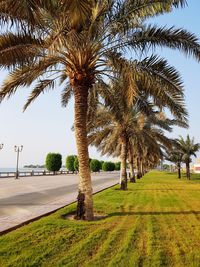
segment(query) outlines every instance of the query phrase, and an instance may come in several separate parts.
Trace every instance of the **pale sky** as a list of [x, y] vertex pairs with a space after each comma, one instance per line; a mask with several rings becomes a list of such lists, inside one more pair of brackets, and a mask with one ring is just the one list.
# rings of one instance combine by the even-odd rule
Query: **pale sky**
[[[24, 114], [21, 110], [30, 91], [30, 88], [21, 88], [12, 98], [0, 104], [0, 143], [4, 143], [4, 148], [0, 152], [0, 168], [11, 167], [15, 167], [16, 155], [14, 151], [14, 145], [23, 145], [24, 148], [21, 154], [20, 166], [28, 164], [43, 164], [47, 153], [50, 152], [60, 152], [63, 156], [63, 164], [65, 161], [65, 157], [70, 154], [76, 154], [76, 150], [74, 134], [71, 130], [74, 115], [73, 110], [73, 100], [71, 100], [67, 108], [62, 108], [60, 104], [60, 92], [59, 88], [40, 96], [28, 109]], [[159, 55], [168, 59], [169, 63], [177, 68], [181, 72], [185, 86], [186, 102], [189, 113], [190, 126], [189, 130], [176, 129], [172, 135], [174, 137], [178, 137], [179, 133], [184, 136], [188, 133], [192, 136], [194, 136], [196, 141], [200, 143], [200, 114], [200, 64], [191, 59], [187, 59], [181, 54], [177, 52], [172, 52], [167, 49], [162, 50], [157, 50]], [[190, 0], [187, 8], [177, 10], [170, 14], [162, 16], [153, 20], [152, 24], [182, 27], [195, 33], [200, 39], [200, 20], [199, 16], [200, 4], [200, 0]], [[90, 157], [95, 158], [102, 159], [99, 153], [97, 153], [95, 148], [90, 148]], [[0, 71], [0, 84], [7, 74], [4, 71]]]

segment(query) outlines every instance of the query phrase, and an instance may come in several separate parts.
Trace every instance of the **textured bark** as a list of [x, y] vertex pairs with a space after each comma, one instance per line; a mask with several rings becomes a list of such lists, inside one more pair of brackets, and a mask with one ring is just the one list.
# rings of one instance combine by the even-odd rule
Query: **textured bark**
[[179, 163], [177, 164], [178, 170], [178, 178], [181, 179], [181, 164]]
[[74, 121], [77, 150], [79, 163], [79, 192], [77, 200], [78, 200], [77, 209], [77, 213], [76, 218], [78, 219], [93, 220], [93, 209], [92, 188], [91, 177], [89, 165], [89, 157], [87, 137], [87, 114], [88, 88], [79, 86], [75, 87], [74, 85], [75, 111], [75, 121]]
[[145, 173], [144, 172], [144, 168], [142, 160], [140, 164], [141, 168], [141, 177], [143, 177]]
[[138, 155], [137, 160], [137, 179], [140, 179], [142, 177], [141, 170], [141, 165], [140, 158]]
[[127, 190], [127, 173], [126, 169], [127, 153], [127, 141], [126, 136], [122, 136], [121, 139], [121, 172], [120, 176], [121, 174], [121, 180], [120, 178], [121, 182], [120, 189], [123, 190]]
[[129, 161], [130, 175], [130, 181], [131, 183], [135, 183], [136, 182], [135, 178], [134, 167], [134, 162], [132, 154], [132, 151], [129, 151]]
[[190, 163], [188, 162], [186, 162], [186, 173], [187, 179], [191, 180], [190, 179]]

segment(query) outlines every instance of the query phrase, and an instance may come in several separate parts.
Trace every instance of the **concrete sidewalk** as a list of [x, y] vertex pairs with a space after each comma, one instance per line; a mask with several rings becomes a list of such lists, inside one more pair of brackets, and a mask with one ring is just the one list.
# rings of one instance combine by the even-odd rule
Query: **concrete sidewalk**
[[[12, 178], [0, 179], [0, 233], [25, 222], [53, 211], [75, 201], [77, 196], [78, 179], [78, 175], [60, 175], [56, 176], [27, 177], [25, 177], [16, 180]], [[114, 172], [112, 173], [100, 173], [92, 175], [92, 180], [94, 193], [104, 189], [117, 183], [119, 178], [119, 172]]]

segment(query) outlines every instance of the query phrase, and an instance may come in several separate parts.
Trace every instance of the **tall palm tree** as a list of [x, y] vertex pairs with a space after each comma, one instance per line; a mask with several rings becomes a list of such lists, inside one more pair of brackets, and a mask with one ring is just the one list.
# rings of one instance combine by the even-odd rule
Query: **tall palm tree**
[[179, 139], [176, 139], [176, 142], [178, 147], [182, 154], [182, 160], [186, 165], [186, 173], [187, 179], [191, 180], [190, 179], [190, 166], [191, 160], [192, 162], [191, 156], [195, 156], [196, 158], [196, 153], [199, 151], [200, 147], [200, 143], [195, 143], [195, 141], [193, 137], [192, 140], [188, 134], [185, 140], [181, 135]]
[[[161, 46], [182, 51], [186, 54], [192, 55], [199, 60], [200, 52], [198, 40], [193, 34], [181, 29], [157, 27], [145, 24], [145, 20], [156, 15], [171, 11], [173, 7], [179, 7], [184, 5], [186, 1], [182, 0], [168, 0], [134, 1], [126, 0], [122, 1], [116, 0], [31, 0], [18, 1], [8, 0], [0, 0], [0, 22], [8, 31], [0, 35], [0, 66], [8, 68], [10, 73], [4, 82], [0, 92], [1, 100], [14, 94], [19, 87], [35, 85], [24, 108], [25, 109], [43, 92], [56, 88], [58, 80], [64, 86], [63, 98], [66, 103], [73, 93], [75, 102], [74, 106], [75, 118], [74, 124], [79, 163], [79, 176], [80, 176], [77, 219], [93, 220], [93, 207], [91, 177], [89, 167], [89, 158], [87, 138], [87, 125], [88, 96], [91, 92], [94, 85], [101, 75], [111, 77], [113, 70], [110, 66], [123, 66], [124, 73], [128, 76], [129, 68], [119, 56], [119, 52], [129, 49], [144, 51], [150, 47]], [[132, 81], [131, 74], [129, 80], [130, 85]]]
[[[155, 139], [162, 140], [166, 137], [161, 133], [151, 127], [153, 123], [166, 130], [171, 130], [170, 125], [174, 124], [185, 125], [187, 121], [186, 117], [187, 113], [183, 106], [184, 100], [181, 88], [180, 83], [176, 84], [177, 76], [175, 80], [169, 77], [166, 83], [167, 71], [163, 64], [161, 70], [159, 71], [166, 74], [160, 75], [157, 69], [157, 79], [154, 79], [154, 84], [148, 80], [149, 76], [145, 76], [143, 71], [138, 71], [137, 75], [134, 74], [134, 80], [136, 87], [141, 88], [135, 98], [130, 98], [126, 90], [127, 82], [126, 77], [122, 77], [120, 73], [113, 81], [108, 84], [105, 83], [97, 85], [97, 88], [103, 97], [104, 103], [100, 103], [99, 107], [96, 112], [96, 119], [88, 122], [88, 128], [90, 131], [89, 138], [89, 142], [97, 147], [104, 154], [108, 154], [116, 156], [120, 155], [121, 161], [121, 189], [126, 190], [127, 188], [127, 179], [126, 164], [129, 151], [129, 161], [132, 172], [132, 180], [133, 178], [133, 159], [130, 157], [133, 152], [133, 147], [137, 146], [137, 150], [138, 154], [137, 158], [139, 166], [141, 166], [141, 157], [142, 151], [141, 144], [145, 143], [141, 136], [145, 136], [146, 140], [151, 140], [152, 143]], [[158, 88], [162, 93], [157, 95], [155, 102], [159, 105], [165, 105], [178, 120], [159, 119], [157, 111], [154, 111], [155, 106], [148, 102], [148, 94], [155, 97], [155, 89]], [[170, 90], [168, 90], [169, 83], [174, 86], [170, 86]], [[135, 145], [131, 144], [135, 138]], [[172, 68], [170, 68], [170, 76], [172, 73]], [[181, 112], [175, 112], [181, 108]], [[150, 133], [154, 135], [150, 139]], [[163, 90], [160, 90], [161, 83]], [[146, 92], [146, 98], [143, 96]], [[146, 114], [147, 119], [144, 118]], [[173, 73], [176, 73], [174, 69]]]

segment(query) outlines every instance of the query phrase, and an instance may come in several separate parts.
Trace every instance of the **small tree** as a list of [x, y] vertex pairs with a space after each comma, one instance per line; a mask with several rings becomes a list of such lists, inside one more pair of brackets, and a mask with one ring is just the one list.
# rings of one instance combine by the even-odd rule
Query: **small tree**
[[116, 162], [115, 165], [115, 170], [119, 171], [120, 169], [121, 163], [120, 162]]
[[181, 135], [179, 139], [176, 139], [177, 146], [178, 146], [183, 155], [182, 160], [186, 165], [186, 173], [187, 179], [190, 179], [190, 164], [192, 160], [191, 157], [194, 156], [196, 157], [196, 153], [199, 151], [200, 147], [200, 143], [195, 143], [195, 142], [194, 138], [190, 138], [190, 137], [188, 134], [185, 140]]
[[111, 162], [110, 163], [110, 171], [114, 171], [115, 169], [115, 163]]
[[66, 167], [68, 171], [70, 171], [74, 172], [75, 171], [74, 164], [76, 156], [74, 155], [69, 155], [68, 157], [67, 155], [66, 162]]
[[74, 170], [77, 171], [79, 170], [79, 163], [78, 158], [79, 157], [75, 156], [74, 165]]
[[90, 161], [90, 167], [91, 171], [95, 172], [99, 172], [101, 168], [101, 162], [99, 160], [93, 159]]
[[102, 169], [104, 161], [100, 161], [101, 165], [101, 170], [103, 170], [103, 167]]
[[62, 158], [61, 154], [57, 153], [48, 153], [46, 157], [46, 162], [45, 164], [48, 171], [53, 171], [55, 175], [56, 170], [57, 171], [59, 171], [62, 165]]
[[170, 169], [170, 165], [168, 164], [163, 164], [163, 170], [165, 171], [169, 171]]
[[115, 169], [115, 164], [111, 162], [104, 162], [102, 167], [103, 171], [114, 171]]
[[102, 167], [103, 172], [104, 171], [108, 171], [108, 162], [103, 162]]

